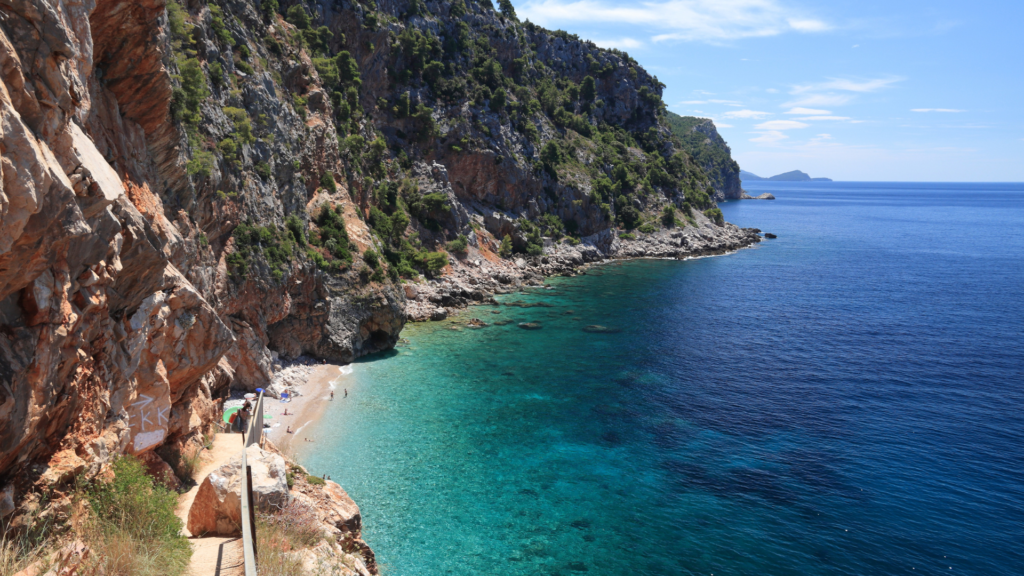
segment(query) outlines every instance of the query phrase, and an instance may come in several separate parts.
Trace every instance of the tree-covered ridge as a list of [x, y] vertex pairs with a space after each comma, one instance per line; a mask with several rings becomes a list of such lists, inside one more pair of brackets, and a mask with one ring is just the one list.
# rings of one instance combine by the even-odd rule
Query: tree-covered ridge
[[726, 186], [725, 178], [738, 175], [739, 165], [731, 156], [731, 150], [718, 133], [710, 119], [677, 115], [671, 112], [666, 112], [665, 121], [679, 141], [680, 147], [687, 152], [715, 184], [715, 188], [721, 190]]
[[[690, 136], [675, 136], [661, 94], [664, 86], [622, 51], [602, 49], [563, 31], [551, 31], [517, 19], [513, 5], [503, 1], [496, 10], [488, 1], [335, 2], [328, 5], [282, 0], [264, 0], [257, 4], [223, 1], [197, 7], [168, 3], [169, 24], [177, 71], [172, 111], [190, 143], [188, 169], [200, 200], [231, 204], [244, 216], [235, 243], [240, 251], [227, 263], [242, 277], [261, 256], [277, 279], [290, 259], [309, 258], [324, 270], [339, 274], [353, 268], [372, 281], [436, 273], [446, 265], [446, 246], [461, 248], [461, 237], [473, 238], [473, 231], [442, 192], [414, 177], [415, 166], [438, 162], [452, 171], [454, 192], [463, 204], [503, 211], [516, 223], [512, 241], [516, 252], [539, 253], [542, 235], [581, 237], [614, 227], [651, 229], [686, 222], [691, 210], [713, 209], [713, 186], [706, 171], [708, 152], [690, 144]], [[341, 220], [317, 208], [308, 214], [301, 201], [282, 202], [284, 213], [270, 219], [247, 190], [255, 188], [279, 197], [337, 190], [341, 183], [376, 236], [374, 251], [356, 261], [339, 235], [329, 247], [322, 237], [325, 216], [338, 221], [327, 228], [345, 231]], [[336, 139], [336, 155], [311, 159], [303, 155], [303, 140], [314, 135]], [[306, 122], [306, 136], [281, 132], [289, 114]], [[485, 166], [490, 173], [487, 184], [468, 182], [465, 173]], [[669, 207], [682, 217], [664, 219]]]

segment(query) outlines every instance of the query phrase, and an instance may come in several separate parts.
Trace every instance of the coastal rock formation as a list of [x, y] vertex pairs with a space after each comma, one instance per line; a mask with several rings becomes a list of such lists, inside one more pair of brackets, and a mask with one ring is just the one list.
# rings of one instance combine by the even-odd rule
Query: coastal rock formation
[[587, 266], [614, 259], [647, 258], [670, 258], [677, 259], [726, 254], [761, 242], [758, 229], [740, 228], [730, 223], [719, 226], [702, 214], [694, 214], [695, 226], [689, 224], [682, 228], [664, 229], [649, 233], [635, 233], [633, 238], [620, 238], [608, 233], [585, 237], [578, 245], [568, 241], [552, 242], [541, 255], [521, 259], [521, 266], [514, 262], [488, 259], [486, 252], [472, 247], [465, 257], [452, 261], [450, 273], [439, 279], [422, 282], [407, 292], [409, 320], [415, 322], [443, 320], [460, 309], [475, 303], [491, 301], [493, 295], [516, 292], [524, 286], [539, 286], [545, 277], [577, 274]]
[[681, 140], [684, 148], [696, 161], [712, 181], [715, 201], [742, 199], [745, 194], [742, 188], [739, 165], [731, 158], [731, 149], [719, 133], [713, 121], [709, 119], [692, 117], [683, 117], [668, 111], [667, 116], [668, 124]]

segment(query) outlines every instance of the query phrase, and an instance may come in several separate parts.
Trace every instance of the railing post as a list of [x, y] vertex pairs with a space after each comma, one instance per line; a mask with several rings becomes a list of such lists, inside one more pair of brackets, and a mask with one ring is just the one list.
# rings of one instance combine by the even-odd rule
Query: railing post
[[250, 532], [252, 540], [252, 547], [254, 560], [258, 564], [257, 536], [254, 498], [252, 489], [251, 466], [247, 465], [245, 470], [247, 482], [248, 492], [247, 496], [248, 500]]

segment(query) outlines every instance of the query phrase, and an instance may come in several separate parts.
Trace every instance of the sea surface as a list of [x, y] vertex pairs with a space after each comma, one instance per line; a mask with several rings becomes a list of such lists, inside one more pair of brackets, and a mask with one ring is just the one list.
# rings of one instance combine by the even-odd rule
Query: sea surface
[[[503, 305], [474, 307], [452, 321], [407, 326], [398, 350], [358, 362], [321, 422], [305, 430], [316, 442], [301, 445], [300, 462], [342, 484], [362, 508], [366, 538], [387, 576], [496, 575], [1024, 575], [1024, 184], [750, 183], [750, 193], [772, 192], [778, 200], [722, 203], [726, 220], [777, 234], [779, 238], [727, 256], [683, 261], [649, 260], [607, 264], [576, 278], [549, 279], [546, 289], [499, 297]], [[473, 316], [492, 325], [478, 330], [463, 326]], [[539, 331], [518, 328], [527, 321], [541, 323]]]

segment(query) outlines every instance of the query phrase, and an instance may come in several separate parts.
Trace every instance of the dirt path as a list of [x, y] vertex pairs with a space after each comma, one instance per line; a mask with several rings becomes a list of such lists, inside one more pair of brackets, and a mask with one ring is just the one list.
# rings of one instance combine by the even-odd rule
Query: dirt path
[[209, 537], [207, 538], [194, 538], [190, 540], [193, 548], [193, 555], [190, 562], [190, 576], [244, 576], [244, 561], [242, 545], [242, 539], [238, 537]]
[[238, 455], [242, 448], [241, 434], [229, 434], [221, 433], [214, 436], [212, 449], [204, 451], [199, 469], [194, 477], [198, 484], [184, 494], [180, 496], [176, 514], [185, 524], [181, 532], [189, 538], [193, 549], [193, 554], [190, 564], [190, 573], [194, 576], [232, 576], [244, 574], [244, 566], [241, 537], [209, 537], [203, 538], [193, 537], [187, 530], [188, 513], [203, 480], [213, 471], [230, 460], [234, 456]]

